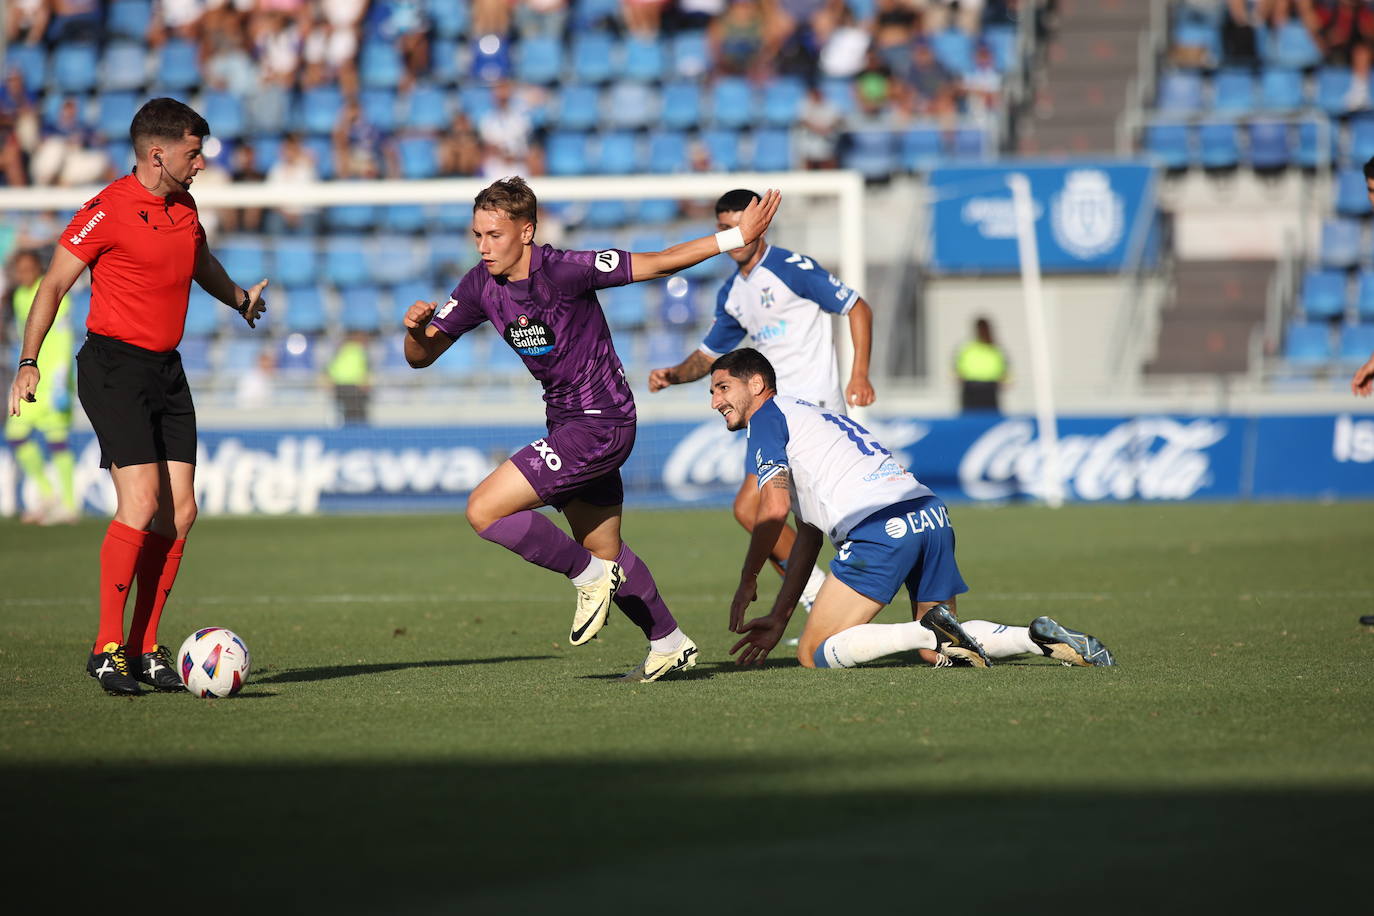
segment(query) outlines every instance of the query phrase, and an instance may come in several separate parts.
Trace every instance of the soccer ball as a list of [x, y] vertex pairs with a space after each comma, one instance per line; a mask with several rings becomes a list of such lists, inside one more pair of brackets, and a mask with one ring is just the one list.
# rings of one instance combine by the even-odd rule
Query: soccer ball
[[219, 627], [209, 627], [197, 631], [185, 640], [178, 651], [177, 662], [180, 676], [188, 691], [199, 697], [228, 697], [238, 692], [247, 678], [251, 668], [251, 657], [246, 644], [232, 631]]

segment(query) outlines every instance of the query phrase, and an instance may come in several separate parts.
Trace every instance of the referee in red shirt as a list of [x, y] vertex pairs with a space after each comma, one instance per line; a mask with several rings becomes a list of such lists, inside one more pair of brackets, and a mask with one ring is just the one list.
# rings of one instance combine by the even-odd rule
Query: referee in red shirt
[[[9, 397], [10, 415], [19, 415], [23, 403], [36, 401], [41, 378], [35, 361], [62, 299], [83, 270], [90, 267], [92, 290], [87, 339], [76, 358], [78, 396], [101, 446], [101, 466], [109, 468], [117, 495], [116, 513], [106, 532], [100, 555], [100, 624], [86, 671], [111, 695], [140, 694], [139, 681], [157, 690], [183, 689], [169, 651], [157, 641], [158, 623], [180, 566], [185, 540], [197, 514], [193, 487], [197, 444], [194, 406], [176, 347], [183, 336], [191, 280], [238, 312], [251, 328], [266, 309], [262, 296], [266, 278], [246, 291], [233, 282], [209, 249], [188, 187], [206, 165], [201, 144], [210, 131], [206, 119], [178, 100], [161, 98], [146, 102], [129, 127], [137, 162], [132, 173], [110, 184], [78, 211], [62, 236], [32, 306], [25, 329], [19, 366]], [[126, 598], [137, 581], [137, 595], [127, 638], [124, 629]]]

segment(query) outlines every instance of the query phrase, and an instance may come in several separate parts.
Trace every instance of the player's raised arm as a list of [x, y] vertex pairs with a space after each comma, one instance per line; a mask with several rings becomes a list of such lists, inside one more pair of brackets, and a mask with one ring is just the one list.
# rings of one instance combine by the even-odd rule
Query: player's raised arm
[[738, 226], [718, 233], [675, 245], [660, 252], [632, 253], [632, 281], [636, 282], [666, 277], [718, 254], [750, 244], [764, 234], [777, 211], [781, 197], [779, 190], [771, 189], [760, 199], [752, 200], [743, 212]]
[[53, 323], [62, 300], [87, 265], [80, 259], [62, 247], [58, 246], [36, 294], [27, 318], [20, 353], [19, 366], [12, 384], [9, 401], [9, 415], [19, 416], [22, 402], [35, 402], [40, 376], [36, 361], [43, 343]]
[[674, 367], [654, 369], [649, 374], [649, 391], [656, 392], [672, 385], [688, 383], [704, 377], [709, 371], [713, 359], [699, 348]]
[[265, 278], [247, 290], [239, 286], [230, 278], [222, 265], [210, 251], [208, 245], [202, 244], [197, 251], [193, 278], [209, 294], [238, 312], [251, 328], [268, 308], [261, 294], [270, 282]]
[[416, 301], [408, 309], [403, 318], [403, 324], [406, 330], [404, 341], [404, 353], [408, 363], [413, 368], [424, 368], [432, 364], [453, 343], [453, 339], [431, 323], [437, 311], [437, 303], [420, 301]]

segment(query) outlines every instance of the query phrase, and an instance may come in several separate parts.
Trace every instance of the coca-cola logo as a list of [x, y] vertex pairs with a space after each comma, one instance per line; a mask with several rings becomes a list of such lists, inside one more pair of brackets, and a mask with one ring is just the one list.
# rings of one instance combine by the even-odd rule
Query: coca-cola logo
[[[1211, 460], [1206, 450], [1226, 437], [1227, 424], [1203, 418], [1184, 422], [1164, 417], [1145, 417], [1124, 422], [1099, 435], [1070, 435], [1059, 438], [1059, 464], [1064, 492], [1083, 500], [1132, 499], [1180, 500], [1190, 498], [1211, 481]], [[981, 500], [1004, 499], [1021, 493], [1041, 497], [1047, 493], [1043, 454], [1032, 420], [1016, 419], [1001, 422], [984, 433], [966, 452], [959, 465], [959, 483], [968, 497]]]

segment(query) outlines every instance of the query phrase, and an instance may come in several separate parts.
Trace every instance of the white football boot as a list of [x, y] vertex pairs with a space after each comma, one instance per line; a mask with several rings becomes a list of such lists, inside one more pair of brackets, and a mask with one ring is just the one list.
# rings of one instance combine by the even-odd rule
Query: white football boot
[[612, 600], [626, 579], [620, 565], [612, 561], [602, 561], [606, 567], [603, 576], [590, 586], [577, 587], [577, 604], [569, 638], [571, 646], [579, 646], [591, 640], [606, 625]]
[[647, 656], [643, 663], [622, 677], [620, 681], [642, 683], [653, 682], [670, 673], [691, 668], [696, 665], [699, 652], [697, 645], [688, 637], [684, 636], [682, 643], [674, 650], [662, 653], [656, 652], [651, 647]]

